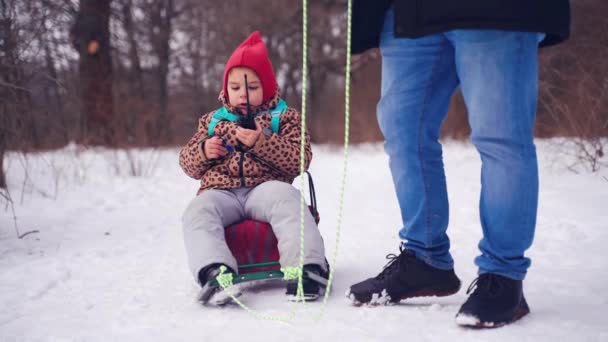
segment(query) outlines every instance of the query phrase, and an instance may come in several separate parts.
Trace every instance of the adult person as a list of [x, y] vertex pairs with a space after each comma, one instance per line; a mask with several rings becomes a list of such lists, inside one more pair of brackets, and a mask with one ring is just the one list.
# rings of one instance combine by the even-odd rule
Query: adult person
[[532, 244], [536, 222], [538, 195], [538, 173], [533, 131], [538, 91], [538, 47], [557, 44], [569, 36], [570, 12], [568, 0], [385, 0], [375, 1], [355, 0], [353, 6], [353, 54], [379, 46], [382, 58], [381, 97], [377, 107], [379, 124], [385, 139], [385, 146], [403, 221], [399, 236], [402, 241], [400, 254], [387, 256], [391, 260], [377, 276], [353, 285], [347, 293], [354, 303], [384, 304], [420, 296], [447, 296], [459, 291], [461, 283], [455, 273], [448, 235], [448, 201], [439, 132], [455, 89], [460, 86], [467, 107], [472, 142], [481, 156], [481, 191], [479, 207], [483, 237], [479, 244], [480, 255], [475, 259], [479, 275], [466, 292], [471, 294], [456, 315], [457, 325], [478, 327], [495, 327], [513, 322], [530, 312], [521, 287], [531, 260], [523, 255]]

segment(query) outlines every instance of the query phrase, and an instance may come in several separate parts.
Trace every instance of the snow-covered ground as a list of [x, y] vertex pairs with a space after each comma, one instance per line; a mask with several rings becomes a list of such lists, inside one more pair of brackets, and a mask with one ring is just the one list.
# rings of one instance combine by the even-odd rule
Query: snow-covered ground
[[[282, 287], [244, 296], [245, 304], [265, 315], [284, 316], [296, 309], [292, 323], [257, 319], [239, 307], [204, 308], [195, 301], [197, 289], [187, 269], [180, 225], [181, 214], [197, 188], [197, 182], [184, 175], [178, 165], [178, 149], [133, 152], [129, 158], [122, 152], [92, 150], [82, 151], [73, 146], [54, 152], [27, 155], [8, 154], [8, 175], [14, 208], [0, 198], [0, 341], [423, 341], [608, 341], [608, 205], [607, 169], [595, 174], [567, 172], [562, 155], [556, 152], [554, 141], [537, 141], [542, 176], [536, 240], [528, 255], [534, 260], [524, 287], [533, 313], [511, 326], [483, 332], [456, 327], [453, 317], [466, 296], [464, 291], [477, 272], [473, 263], [481, 233], [478, 221], [479, 159], [472, 145], [447, 141], [444, 151], [451, 207], [450, 233], [457, 272], [464, 284], [459, 294], [443, 299], [418, 299], [387, 307], [353, 307], [343, 295], [350, 284], [377, 274], [385, 263], [385, 254], [397, 251], [400, 219], [386, 159], [380, 144], [357, 146], [350, 149], [344, 211], [339, 246], [335, 245], [343, 150], [326, 146], [314, 146], [313, 172], [321, 215], [320, 228], [325, 239], [330, 261], [338, 246], [334, 289], [325, 307], [322, 302], [297, 306], [285, 300]], [[143, 168], [144, 177], [128, 176], [129, 164]], [[36, 231], [19, 240], [16, 235]]]

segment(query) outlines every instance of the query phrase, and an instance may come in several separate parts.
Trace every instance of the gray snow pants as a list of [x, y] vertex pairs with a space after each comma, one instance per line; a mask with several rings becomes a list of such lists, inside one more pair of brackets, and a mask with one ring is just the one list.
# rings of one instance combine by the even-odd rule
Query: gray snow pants
[[[198, 272], [204, 267], [216, 263], [222, 263], [237, 271], [237, 262], [226, 244], [224, 228], [245, 219], [250, 219], [270, 223], [277, 239], [281, 267], [298, 267], [300, 259], [300, 191], [288, 183], [277, 181], [269, 181], [251, 188], [240, 188], [225, 190], [206, 190], [192, 200], [182, 216], [183, 231], [186, 251], [190, 270], [198, 283]], [[324, 243], [313, 217], [306, 207], [304, 212], [304, 264], [318, 264], [326, 271]]]

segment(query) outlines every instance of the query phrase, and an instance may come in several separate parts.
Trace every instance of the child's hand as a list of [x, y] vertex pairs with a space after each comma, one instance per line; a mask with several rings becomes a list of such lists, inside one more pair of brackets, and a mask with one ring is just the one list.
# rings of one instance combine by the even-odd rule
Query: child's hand
[[204, 153], [207, 159], [211, 160], [212, 159], [220, 158], [226, 155], [227, 151], [224, 145], [222, 139], [216, 136], [213, 136], [205, 141], [204, 146]]
[[246, 129], [241, 127], [237, 127], [236, 136], [237, 139], [245, 145], [249, 147], [251, 147], [256, 143], [259, 138], [260, 134], [262, 133], [262, 129], [256, 121], [256, 129], [254, 130]]

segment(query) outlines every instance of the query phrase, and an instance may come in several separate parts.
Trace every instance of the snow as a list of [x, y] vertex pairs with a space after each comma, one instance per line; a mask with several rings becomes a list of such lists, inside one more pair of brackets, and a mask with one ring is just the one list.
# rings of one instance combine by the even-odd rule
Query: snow
[[[537, 141], [540, 161], [541, 189], [535, 243], [528, 254], [534, 260], [524, 286], [532, 314], [507, 327], [483, 331], [459, 328], [453, 317], [466, 298], [465, 289], [477, 274], [473, 263], [481, 233], [477, 210], [480, 161], [471, 144], [447, 141], [444, 152], [451, 207], [450, 234], [457, 272], [464, 285], [459, 294], [444, 298], [419, 298], [390, 306], [356, 307], [343, 295], [351, 284], [377, 274], [387, 261], [384, 255], [398, 251], [399, 214], [386, 157], [380, 144], [360, 145], [349, 150], [348, 173], [339, 245], [336, 241], [343, 149], [315, 144], [312, 168], [321, 216], [320, 228], [324, 237], [330, 262], [337, 251], [333, 289], [326, 306], [320, 301], [302, 306], [287, 301], [282, 287], [254, 289], [240, 299], [259, 314], [294, 318], [290, 323], [260, 319], [237, 306], [204, 308], [195, 301], [197, 288], [187, 268], [181, 230], [181, 214], [197, 189], [197, 182], [184, 175], [178, 165], [178, 149], [132, 151], [128, 153], [70, 146], [61, 150], [27, 155], [11, 153], [7, 156], [9, 187], [14, 207], [3, 202], [0, 212], [0, 341], [313, 341], [397, 341], [401, 340], [432, 341], [608, 341], [608, 327], [605, 315], [608, 285], [608, 185], [606, 169], [596, 173], [566, 171], [567, 159], [556, 151], [554, 141]], [[142, 171], [143, 177], [129, 176], [129, 165]], [[16, 235], [38, 230], [19, 239]]]

